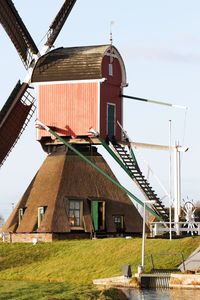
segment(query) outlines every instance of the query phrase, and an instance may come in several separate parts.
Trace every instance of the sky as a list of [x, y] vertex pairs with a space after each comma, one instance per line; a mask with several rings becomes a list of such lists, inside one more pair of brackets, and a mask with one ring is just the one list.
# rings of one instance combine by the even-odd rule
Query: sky
[[[122, 1], [110, 0], [78, 0], [55, 43], [55, 47], [109, 44], [110, 21], [115, 21], [112, 26], [113, 42], [121, 54], [126, 68], [128, 87], [124, 90], [124, 94], [187, 106], [188, 110], [173, 108], [135, 101], [128, 99], [124, 100], [124, 126], [132, 141], [148, 143], [169, 145], [169, 120], [171, 120], [171, 141], [189, 147], [189, 151], [182, 155], [181, 163], [182, 171], [182, 198], [195, 202], [200, 200], [199, 175], [200, 157], [199, 129], [200, 125], [200, 91], [199, 87], [200, 71], [200, 20], [199, 16], [200, 4], [199, 0], [170, 0], [166, 1], [154, 0], [126, 0]], [[6, 219], [23, 194], [34, 175], [39, 168], [46, 156], [39, 144], [35, 139], [35, 116], [9, 157], [0, 170], [0, 213]], [[30, 8], [30, 1], [20, 0], [14, 0], [14, 4], [37, 45], [41, 49], [43, 44], [41, 41], [60, 7], [64, 1], [58, 0], [34, 0]], [[14, 47], [1, 26], [0, 27], [0, 107], [2, 107], [18, 79], [24, 80], [26, 72], [20, 59]], [[144, 165], [141, 156], [148, 163], [168, 191], [170, 187], [169, 180], [169, 152], [139, 149], [136, 153], [144, 175], [148, 175], [148, 170]], [[104, 156], [122, 184], [126, 186], [132, 193], [140, 197], [139, 191], [103, 150], [99, 149]], [[157, 191], [153, 178], [148, 178]], [[173, 183], [170, 188], [173, 190]]]

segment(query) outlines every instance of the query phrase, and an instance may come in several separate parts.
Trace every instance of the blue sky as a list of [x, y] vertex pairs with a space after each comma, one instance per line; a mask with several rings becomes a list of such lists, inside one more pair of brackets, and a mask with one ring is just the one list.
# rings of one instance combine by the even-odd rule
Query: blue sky
[[[199, 16], [200, 4], [199, 0], [170, 0], [166, 1], [154, 0], [126, 0], [122, 1], [110, 0], [78, 0], [55, 44], [55, 47], [84, 45], [105, 44], [109, 42], [110, 21], [114, 20], [113, 31], [113, 43], [117, 47], [123, 58], [126, 68], [129, 86], [124, 90], [126, 94], [169, 102], [189, 107], [185, 124], [185, 110], [168, 108], [129, 100], [125, 100], [124, 111], [124, 126], [133, 140], [147, 143], [168, 144], [169, 136], [169, 120], [172, 120], [172, 141], [178, 140], [188, 146], [189, 150], [182, 158], [182, 193], [184, 198], [188, 197], [195, 201], [200, 200], [199, 185], [200, 148], [198, 131], [200, 127], [200, 120], [199, 116], [200, 106], [199, 102], [200, 96], [199, 84], [200, 72], [200, 20]], [[45, 157], [40, 145], [35, 141], [34, 119], [7, 161], [0, 170], [0, 213], [7, 217], [11, 211], [12, 207], [11, 203], [17, 203]], [[15, 5], [36, 43], [39, 44], [63, 1], [35, 0], [34, 5], [30, 5], [30, 1], [20, 0], [14, 0]], [[0, 106], [1, 108], [19, 78], [23, 79], [26, 73], [16, 51], [2, 27], [0, 27], [0, 37], [1, 41], [0, 54]], [[169, 187], [169, 153], [141, 150], [142, 155], [147, 160], [168, 190]], [[120, 179], [135, 195], [139, 194], [136, 189], [108, 157], [106, 157]]]

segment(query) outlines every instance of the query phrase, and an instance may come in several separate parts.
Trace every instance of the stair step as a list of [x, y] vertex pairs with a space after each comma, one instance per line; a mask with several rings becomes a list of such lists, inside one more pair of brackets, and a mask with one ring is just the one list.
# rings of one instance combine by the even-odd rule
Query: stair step
[[154, 191], [146, 190], [144, 189], [146, 193], [147, 194], [151, 196], [156, 197], [157, 195], [157, 193], [156, 195]]
[[151, 193], [155, 195], [155, 191], [151, 188], [146, 186], [141, 186], [143, 189], [144, 190], [149, 193]]
[[134, 160], [133, 162], [132, 158], [128, 157], [121, 157], [124, 162], [124, 163], [131, 162], [133, 164], [134, 164]]
[[158, 213], [166, 214], [166, 211], [164, 209], [156, 208], [155, 207], [156, 211], [160, 212]]
[[161, 207], [156, 207], [157, 210], [160, 210], [166, 213], [165, 209], [164, 209]]
[[135, 166], [135, 164], [132, 164], [134, 165], [127, 167], [134, 170], [138, 172]]
[[164, 205], [160, 205], [160, 204], [156, 202], [157, 203], [154, 203], [155, 208], [156, 207], [160, 207], [165, 208], [165, 206]]
[[152, 190], [152, 187], [146, 182], [141, 182], [140, 184], [141, 186], [146, 188]]
[[143, 191], [147, 192], [146, 193], [146, 194], [151, 195], [155, 197], [155, 192], [152, 190], [147, 189], [149, 188], [142, 187]]
[[162, 203], [161, 201], [160, 203], [159, 199], [155, 204], [165, 207]]

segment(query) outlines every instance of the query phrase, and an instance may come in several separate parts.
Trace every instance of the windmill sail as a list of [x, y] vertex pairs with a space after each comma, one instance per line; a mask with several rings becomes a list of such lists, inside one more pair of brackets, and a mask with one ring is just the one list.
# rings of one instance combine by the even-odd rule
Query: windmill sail
[[10, 0], [1, 0], [0, 3], [0, 22], [4, 28], [13, 43], [21, 58], [27, 70], [29, 66], [29, 65], [33, 58], [33, 54], [37, 54], [38, 52], [37, 46], [35, 44], [32, 38], [24, 24], [15, 7], [12, 1]]
[[64, 4], [63, 5], [59, 11], [51, 25], [47, 34], [47, 40], [45, 44], [47, 46], [50, 48], [52, 47], [58, 35], [62, 28], [70, 13], [76, 1], [77, 0], [65, 0]]
[[[35, 110], [35, 106], [34, 104], [35, 100], [27, 90], [31, 79], [31, 73], [30, 71], [24, 83], [18, 82], [0, 113], [0, 166], [1, 166], [18, 140], [28, 123]], [[27, 70], [32, 62], [31, 66], [33, 69], [39, 57], [39, 52], [32, 38], [24, 24], [15, 7], [12, 0], [0, 0], [0, 22], [4, 28], [13, 43], [21, 58]], [[66, 0], [51, 25], [47, 35], [47, 41], [42, 54], [45, 54], [52, 46], [71, 11], [76, 1], [77, 0]], [[37, 57], [33, 58], [35, 54]]]
[[22, 133], [26, 127], [29, 121], [35, 110], [35, 106], [34, 103], [35, 99], [27, 90], [29, 84], [23, 83], [22, 85], [19, 81], [14, 88], [8, 99], [0, 112], [0, 142], [1, 140], [0, 147], [0, 166], [1, 166], [20, 137]]

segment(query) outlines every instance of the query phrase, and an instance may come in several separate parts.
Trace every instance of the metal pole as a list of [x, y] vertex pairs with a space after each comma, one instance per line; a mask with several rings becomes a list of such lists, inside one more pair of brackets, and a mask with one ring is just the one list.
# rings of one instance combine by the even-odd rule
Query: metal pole
[[[181, 209], [181, 169], [180, 156], [180, 152], [177, 148], [177, 171], [178, 183], [177, 181], [178, 187], [178, 192], [177, 205], [178, 221], [179, 222], [180, 221]], [[180, 229], [180, 225], [178, 222], [177, 226], [177, 235], [180, 235], [181, 234]]]
[[[140, 271], [144, 272], [145, 264], [145, 247], [146, 231], [146, 204], [155, 204], [156, 201], [154, 200], [146, 200], [145, 202], [144, 200], [143, 213], [143, 223], [142, 240], [142, 257], [141, 268], [142, 270]], [[149, 208], [148, 205], [147, 208]]]
[[179, 225], [180, 207], [180, 196], [181, 198], [180, 189], [180, 153], [178, 149], [178, 145], [176, 145], [176, 149], [174, 151], [175, 164], [174, 173], [174, 210], [174, 218], [176, 229], [176, 234], [178, 235], [180, 234]]
[[143, 224], [142, 239], [142, 260], [141, 267], [142, 265], [142, 270], [144, 273], [144, 268], [145, 252], [145, 227], [146, 223], [145, 225], [146, 213], [146, 202], [144, 202], [143, 213]]
[[172, 239], [172, 206], [171, 208], [172, 204], [172, 186], [171, 182], [172, 176], [172, 165], [171, 148], [171, 120], [169, 120], [169, 161], [170, 159], [169, 166], [169, 187], [170, 191], [169, 206], [169, 216], [170, 228], [169, 235], [171, 241]]
[[139, 101], [146, 102], [154, 104], [162, 105], [178, 108], [187, 110], [186, 109], [188, 108], [185, 106], [183, 106], [170, 103], [166, 102], [157, 101], [157, 100], [148, 99], [137, 97], [125, 95], [121, 94], [121, 97], [135, 100]]
[[181, 155], [179, 149], [177, 149], [177, 156], [178, 164], [177, 162], [178, 168], [178, 215], [180, 219], [181, 209], [181, 157], [180, 157]]

